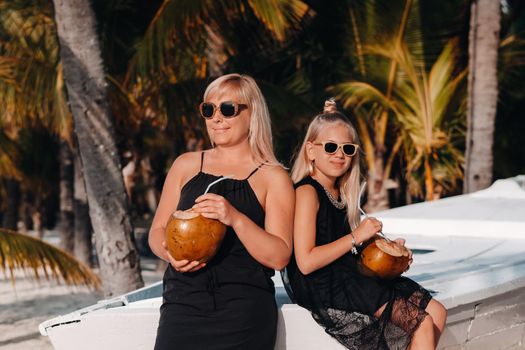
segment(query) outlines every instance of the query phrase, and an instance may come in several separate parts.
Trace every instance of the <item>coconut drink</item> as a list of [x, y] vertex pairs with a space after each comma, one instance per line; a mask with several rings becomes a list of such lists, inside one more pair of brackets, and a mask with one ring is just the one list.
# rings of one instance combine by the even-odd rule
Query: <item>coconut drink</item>
[[175, 260], [199, 261], [201, 263], [206, 263], [215, 255], [219, 248], [226, 232], [226, 225], [217, 220], [204, 217], [198, 213], [190, 211], [176, 211], [170, 217], [167, 223], [165, 230], [167, 246], [169, 252]]
[[360, 262], [360, 269], [362, 273], [366, 275], [379, 277], [385, 279], [392, 279], [402, 274], [408, 267], [410, 258], [408, 249], [402, 245], [396, 242], [382, 238], [376, 238], [367, 245], [361, 253]]

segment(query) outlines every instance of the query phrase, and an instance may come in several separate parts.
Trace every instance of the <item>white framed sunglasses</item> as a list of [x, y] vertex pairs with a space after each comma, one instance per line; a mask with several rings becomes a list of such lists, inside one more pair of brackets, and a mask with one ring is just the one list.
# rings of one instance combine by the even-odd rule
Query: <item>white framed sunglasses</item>
[[335, 142], [331, 141], [323, 141], [319, 142], [315, 142], [312, 144], [317, 145], [322, 145], [325, 152], [325, 153], [330, 154], [334, 154], [341, 148], [343, 152], [346, 156], [354, 156], [357, 152], [359, 145], [351, 143], [341, 143], [339, 144]]

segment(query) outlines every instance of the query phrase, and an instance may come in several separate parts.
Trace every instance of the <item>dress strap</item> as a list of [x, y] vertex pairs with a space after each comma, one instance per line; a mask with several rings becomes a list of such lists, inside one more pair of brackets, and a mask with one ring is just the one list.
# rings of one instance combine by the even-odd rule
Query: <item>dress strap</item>
[[264, 163], [262, 163], [252, 171], [245, 180], [247, 180], [255, 173], [261, 168]]
[[204, 150], [203, 152], [202, 150], [201, 155], [200, 170], [201, 173], [203, 169]]

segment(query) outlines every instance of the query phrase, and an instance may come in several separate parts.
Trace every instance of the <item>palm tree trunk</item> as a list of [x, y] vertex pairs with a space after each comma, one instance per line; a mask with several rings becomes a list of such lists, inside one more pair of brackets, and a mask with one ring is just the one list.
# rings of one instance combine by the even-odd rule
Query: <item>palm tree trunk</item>
[[389, 208], [389, 204], [388, 191], [385, 185], [384, 176], [385, 178], [384, 159], [384, 151], [376, 150], [374, 157], [374, 165], [373, 170], [369, 172], [368, 177], [369, 175], [368, 191], [369, 195], [366, 204], [367, 212], [371, 213], [387, 209]]
[[8, 203], [3, 220], [2, 227], [13, 230], [17, 230], [17, 228], [19, 217], [19, 209], [21, 193], [20, 192], [20, 185], [17, 180], [12, 178], [8, 178], [5, 182]]
[[433, 179], [432, 168], [429, 161], [429, 156], [425, 156], [424, 160], [425, 178], [426, 201], [430, 201], [434, 200], [434, 184]]
[[59, 159], [60, 167], [60, 205], [59, 224], [60, 246], [63, 250], [73, 255], [74, 245], [74, 228], [73, 193], [74, 187], [73, 183], [74, 179], [74, 173], [73, 154], [69, 144], [63, 140], [60, 143]]
[[465, 175], [464, 192], [467, 193], [488, 187], [492, 183], [493, 165], [493, 139], [498, 93], [497, 63], [498, 57], [500, 22], [500, 1], [490, 0], [474, 0], [471, 6], [471, 17], [469, 39], [469, 69], [468, 90], [467, 133], [465, 163]]
[[54, 0], [56, 22], [65, 81], [81, 157], [91, 220], [95, 234], [95, 244], [99, 262], [104, 292], [107, 297], [126, 292], [143, 286], [139, 263], [139, 258], [132, 234], [132, 229], [119, 161], [107, 99], [107, 85], [105, 80], [98, 37], [96, 31], [96, 21], [88, 0]]
[[24, 234], [28, 234], [28, 231], [33, 229], [32, 214], [32, 209], [33, 207], [32, 202], [32, 198], [30, 190], [26, 189], [21, 196], [22, 200], [21, 211], [20, 209], [21, 215], [21, 220], [20, 220], [23, 224], [21, 228], [17, 231]]
[[[390, 173], [385, 174], [385, 168], [389, 170], [389, 166], [385, 167], [385, 144], [387, 129], [387, 125], [389, 121], [388, 110], [383, 110], [380, 114], [378, 121], [374, 125], [375, 132], [374, 143], [374, 170], [369, 173], [370, 182], [368, 188], [369, 197], [366, 204], [369, 212], [384, 210], [390, 207], [388, 192], [385, 180], [390, 177]], [[412, 8], [413, 0], [406, 0], [402, 16], [400, 22], [396, 38], [396, 45], [400, 46], [406, 30], [409, 14]], [[391, 61], [388, 75], [386, 96], [390, 100], [396, 80], [396, 75], [398, 68], [397, 62]]]
[[91, 267], [93, 265], [92, 252], [92, 229], [89, 214], [89, 208], [80, 158], [80, 155], [77, 148], [74, 153], [74, 166], [75, 170], [74, 183], [74, 225], [75, 229], [74, 246], [74, 256], [80, 261], [86, 265]]
[[148, 209], [151, 214], [154, 214], [157, 208], [158, 200], [155, 187], [156, 177], [153, 171], [151, 164], [150, 157], [146, 155], [140, 162], [141, 175], [146, 188], [145, 193], [145, 199]]

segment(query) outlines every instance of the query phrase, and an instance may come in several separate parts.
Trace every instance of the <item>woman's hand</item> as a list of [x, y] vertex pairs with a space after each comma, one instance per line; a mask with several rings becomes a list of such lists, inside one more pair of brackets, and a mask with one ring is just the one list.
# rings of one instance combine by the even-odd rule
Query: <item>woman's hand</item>
[[368, 240], [381, 231], [383, 226], [382, 222], [373, 217], [366, 217], [360, 224], [353, 232], [355, 238], [358, 244], [359, 244]]
[[198, 261], [194, 261], [190, 262], [187, 260], [176, 260], [172, 257], [167, 248], [167, 245], [165, 241], [162, 242], [162, 247], [163, 247], [165, 251], [165, 255], [168, 259], [168, 261], [176, 271], [185, 273], [186, 272], [194, 272], [199, 270], [202, 268], [206, 265], [205, 263], [201, 263]]
[[216, 194], [209, 193], [198, 197], [195, 201], [196, 204], [192, 207], [192, 211], [199, 213], [203, 216], [209, 218], [216, 219], [228, 226], [232, 226], [240, 212], [235, 209], [224, 197]]
[[[407, 250], [409, 254], [409, 260], [408, 265], [405, 271], [407, 271], [410, 267], [413, 261], [413, 252], [409, 249], [405, 247]], [[402, 246], [405, 246], [405, 239], [401, 238], [398, 238], [393, 241], [395, 242]]]

